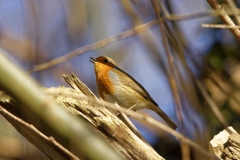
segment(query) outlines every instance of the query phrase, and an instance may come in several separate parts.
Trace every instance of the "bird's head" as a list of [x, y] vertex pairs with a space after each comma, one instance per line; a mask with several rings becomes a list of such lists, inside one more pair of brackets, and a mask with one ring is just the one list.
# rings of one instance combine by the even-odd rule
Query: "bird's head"
[[102, 72], [109, 71], [109, 70], [117, 68], [117, 66], [116, 62], [112, 59], [106, 56], [100, 56], [96, 58], [95, 59], [91, 57], [89, 58], [91, 59], [90, 62], [92, 62], [94, 65], [95, 70], [98, 74], [98, 72]]

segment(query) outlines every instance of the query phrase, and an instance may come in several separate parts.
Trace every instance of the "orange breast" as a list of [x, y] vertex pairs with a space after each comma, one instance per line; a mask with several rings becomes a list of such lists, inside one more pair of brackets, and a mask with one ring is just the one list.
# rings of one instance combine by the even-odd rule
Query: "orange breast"
[[105, 100], [104, 94], [112, 94], [114, 91], [114, 87], [108, 75], [109, 70], [113, 69], [111, 67], [100, 63], [97, 63], [93, 66], [95, 67], [96, 81], [98, 88], [99, 93], [101, 97], [101, 98]]

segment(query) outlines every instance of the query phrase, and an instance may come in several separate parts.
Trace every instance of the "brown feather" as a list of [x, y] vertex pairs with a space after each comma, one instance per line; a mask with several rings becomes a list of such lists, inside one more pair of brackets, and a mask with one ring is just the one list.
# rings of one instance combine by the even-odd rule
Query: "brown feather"
[[151, 102], [157, 106], [159, 105], [154, 101], [150, 95], [143, 86], [139, 83], [131, 76], [127, 73], [121, 69], [119, 67], [115, 66], [115, 70], [112, 71], [116, 73], [120, 76], [119, 77], [121, 82], [125, 85], [131, 88], [137, 92], [146, 99], [151, 101]]

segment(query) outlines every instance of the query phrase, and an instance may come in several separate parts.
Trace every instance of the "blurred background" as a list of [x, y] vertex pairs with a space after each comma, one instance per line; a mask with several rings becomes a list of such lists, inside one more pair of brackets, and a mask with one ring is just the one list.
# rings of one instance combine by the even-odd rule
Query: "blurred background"
[[[86, 52], [76, 57], [40, 71], [32, 72], [32, 76], [42, 87], [57, 87], [61, 85], [67, 86], [61, 75], [74, 73], [98, 96], [96, 85], [93, 64], [89, 62], [89, 57], [108, 56], [115, 60], [120, 67], [141, 83], [159, 105], [178, 125], [178, 131], [208, 150], [208, 142], [218, 133], [228, 126], [232, 126], [238, 133], [240, 129], [239, 117], [240, 113], [240, 64], [239, 43], [228, 29], [206, 28], [201, 27], [202, 23], [215, 24], [223, 24], [217, 16], [195, 16], [191, 18], [173, 20], [163, 23], [164, 30], [157, 23], [144, 32], [118, 39], [113, 43], [107, 43], [98, 49], [91, 48]], [[34, 66], [64, 55], [79, 48], [116, 35], [140, 25], [156, 20], [157, 16], [150, 0], [53, 0], [29, 0], [19, 1], [0, 0], [0, 46], [8, 52], [8, 56], [20, 67], [27, 71], [31, 70]], [[45, 155], [26, 140], [0, 115], [0, 159], [48, 159]], [[158, 153], [167, 159], [174, 160], [181, 159], [181, 148], [179, 142], [174, 138], [162, 131], [152, 129], [133, 120], [140, 131]], [[206, 1], [192, 0], [168, 0], [159, 2], [162, 6], [162, 14], [188, 15], [199, 13], [206, 13], [212, 9]], [[174, 62], [169, 64], [168, 53], [165, 48], [163, 37], [167, 37], [167, 46]], [[203, 159], [199, 152], [191, 149], [191, 159]], [[147, 110], [142, 111], [161, 121], [163, 121], [154, 113]], [[177, 96], [174, 96], [173, 88], [172, 79], [176, 81]], [[224, 1], [219, 1], [224, 7], [228, 8], [228, 3]], [[178, 97], [181, 103], [175, 103]], [[240, 5], [240, 1], [236, 1], [236, 5]], [[209, 105], [212, 101], [216, 105]]]

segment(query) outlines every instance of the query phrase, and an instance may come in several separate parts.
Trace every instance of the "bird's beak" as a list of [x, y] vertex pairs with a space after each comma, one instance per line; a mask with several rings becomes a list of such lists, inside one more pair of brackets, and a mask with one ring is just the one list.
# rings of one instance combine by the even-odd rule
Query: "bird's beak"
[[88, 60], [92, 63], [95, 63], [96, 61], [94, 58], [90, 57], [88, 57], [92, 60]]

